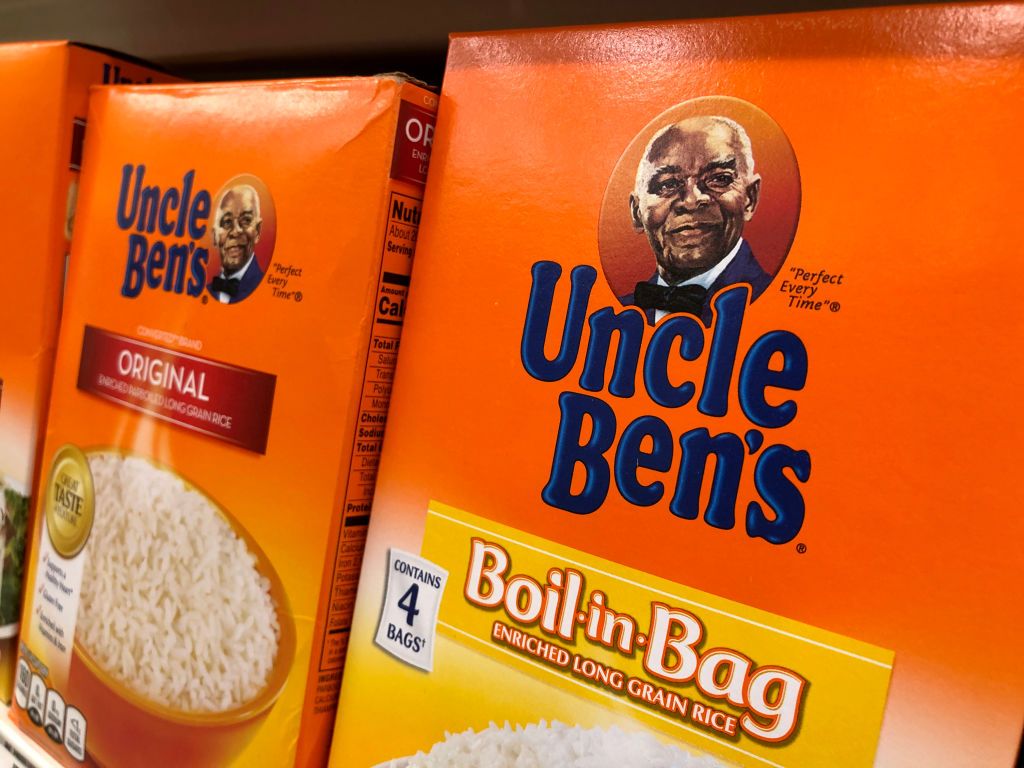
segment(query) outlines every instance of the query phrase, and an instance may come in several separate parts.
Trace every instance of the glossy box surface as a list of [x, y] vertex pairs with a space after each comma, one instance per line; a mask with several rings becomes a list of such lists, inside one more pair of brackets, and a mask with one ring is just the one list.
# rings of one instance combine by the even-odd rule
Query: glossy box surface
[[89, 87], [93, 85], [132, 82], [162, 82], [175, 79], [140, 63], [107, 52], [57, 41], [0, 45], [0, 98], [5, 103], [4, 118], [0, 123], [0, 164], [3, 168], [3, 182], [0, 186], [0, 226], [12, 239], [0, 255], [4, 289], [0, 309], [0, 498], [2, 516], [3, 584], [0, 597], [0, 699], [10, 703], [28, 521], [29, 497], [37, 462], [46, 407], [49, 396], [71, 230], [73, 226], [86, 123]]
[[[740, 765], [1012, 765], [1022, 725], [1020, 516], [1018, 387], [1021, 316], [1012, 270], [1016, 182], [1024, 168], [1012, 142], [1022, 127], [1022, 9], [1012, 4], [875, 9], [728, 20], [456, 36], [452, 39], [412, 301], [373, 516], [333, 752], [336, 766], [374, 765], [428, 751], [451, 733], [554, 721], [605, 731], [614, 724]], [[685, 309], [689, 287], [658, 298], [666, 313], [635, 306], [665, 282], [706, 281], [693, 309]], [[418, 572], [417, 592], [440, 591], [436, 615], [390, 583]], [[420, 642], [432, 654], [415, 668], [398, 657]]]
[[115, 88], [94, 93], [80, 204], [40, 482], [40, 503], [15, 698], [20, 725], [67, 765], [84, 758], [108, 765], [320, 765], [326, 760], [361, 552], [403, 314], [414, 243], [429, 146], [421, 142], [436, 96], [397, 77]]

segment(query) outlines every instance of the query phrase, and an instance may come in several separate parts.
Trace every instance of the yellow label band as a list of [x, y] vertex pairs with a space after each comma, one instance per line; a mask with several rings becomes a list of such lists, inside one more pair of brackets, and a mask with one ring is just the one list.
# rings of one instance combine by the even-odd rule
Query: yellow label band
[[[637, 720], [668, 737], [744, 765], [800, 765], [869, 766], [873, 762], [893, 661], [892, 652], [661, 579], [435, 502], [430, 503], [422, 555], [451, 572], [452, 588], [442, 603], [438, 625], [443, 635], [566, 692], [624, 711]], [[456, 670], [437, 669], [434, 674], [457, 674]], [[481, 687], [481, 704], [486, 703], [487, 688]]]

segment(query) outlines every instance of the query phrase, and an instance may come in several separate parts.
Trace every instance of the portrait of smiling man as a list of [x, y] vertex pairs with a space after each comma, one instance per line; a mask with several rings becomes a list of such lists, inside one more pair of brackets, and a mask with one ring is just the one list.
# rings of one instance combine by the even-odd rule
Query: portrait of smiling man
[[751, 220], [757, 208], [762, 178], [754, 172], [754, 159], [750, 139], [741, 124], [722, 116], [699, 116], [685, 119], [660, 129], [647, 145], [637, 169], [635, 187], [628, 200], [634, 229], [646, 237], [658, 267], [650, 279], [637, 284], [633, 293], [619, 298], [624, 305], [641, 307], [651, 325], [670, 313], [688, 312], [711, 324], [711, 300], [720, 289], [739, 283], [749, 284], [755, 300], [771, 281], [742, 236], [745, 223]]
[[263, 279], [263, 273], [255, 257], [255, 248], [260, 236], [262, 222], [259, 195], [253, 186], [243, 184], [229, 188], [221, 196], [215, 211], [212, 229], [214, 246], [220, 254], [221, 272], [210, 282], [208, 289], [219, 302], [231, 304], [241, 301], [250, 295]]

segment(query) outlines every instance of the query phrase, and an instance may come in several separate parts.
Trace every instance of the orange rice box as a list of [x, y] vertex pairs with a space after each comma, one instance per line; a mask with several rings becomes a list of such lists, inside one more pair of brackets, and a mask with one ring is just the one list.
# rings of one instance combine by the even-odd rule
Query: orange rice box
[[1024, 7], [998, 4], [877, 9], [737, 19], [454, 36], [451, 43], [412, 297], [364, 561], [331, 760], [337, 768], [733, 766], [1011, 766], [1024, 722], [1022, 495], [1012, 468], [1020, 455], [1021, 301], [994, 289], [1017, 246], [1014, 207], [1024, 156], [1011, 145], [1024, 129]]
[[433, 132], [434, 95], [399, 76], [116, 88], [94, 91], [71, 266], [42, 462], [14, 698], [16, 720], [63, 765], [316, 766], [326, 763], [400, 334]]
[[90, 84], [163, 81], [173, 79], [140, 63], [115, 54], [65, 42], [0, 44], [0, 98], [4, 103], [4, 117], [0, 124], [0, 229], [18, 239], [0, 252], [0, 268], [5, 276], [4, 298], [0, 303], [0, 539], [0, 699], [9, 703], [11, 698], [30, 498], [52, 372], [69, 240], [73, 222]]

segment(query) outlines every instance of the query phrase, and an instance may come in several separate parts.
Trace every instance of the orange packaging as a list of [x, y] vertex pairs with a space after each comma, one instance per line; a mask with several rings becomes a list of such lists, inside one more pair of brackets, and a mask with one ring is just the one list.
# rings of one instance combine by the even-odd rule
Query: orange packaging
[[398, 76], [369, 78], [113, 88], [94, 91], [73, 253], [42, 463], [14, 698], [17, 723], [64, 765], [313, 766], [326, 763], [399, 338], [433, 132], [434, 95]]
[[0, 165], [3, 169], [0, 187], [0, 227], [14, 239], [0, 254], [5, 289], [0, 308], [0, 463], [0, 646], [0, 699], [9, 704], [11, 697], [30, 497], [52, 372], [69, 240], [73, 221], [90, 84], [163, 81], [171, 78], [144, 65], [112, 53], [65, 42], [0, 44], [0, 98], [4, 103], [4, 118], [0, 124]]
[[1014, 457], [1019, 457], [1020, 301], [994, 291], [1016, 246], [1013, 207], [1024, 159], [1011, 145], [1024, 128], [1024, 7], [997, 4], [876, 9], [722, 20], [454, 36], [451, 44], [412, 298], [365, 556], [331, 760], [337, 768], [720, 766], [1011, 766], [1017, 751], [1024, 712], [1022, 526]]

